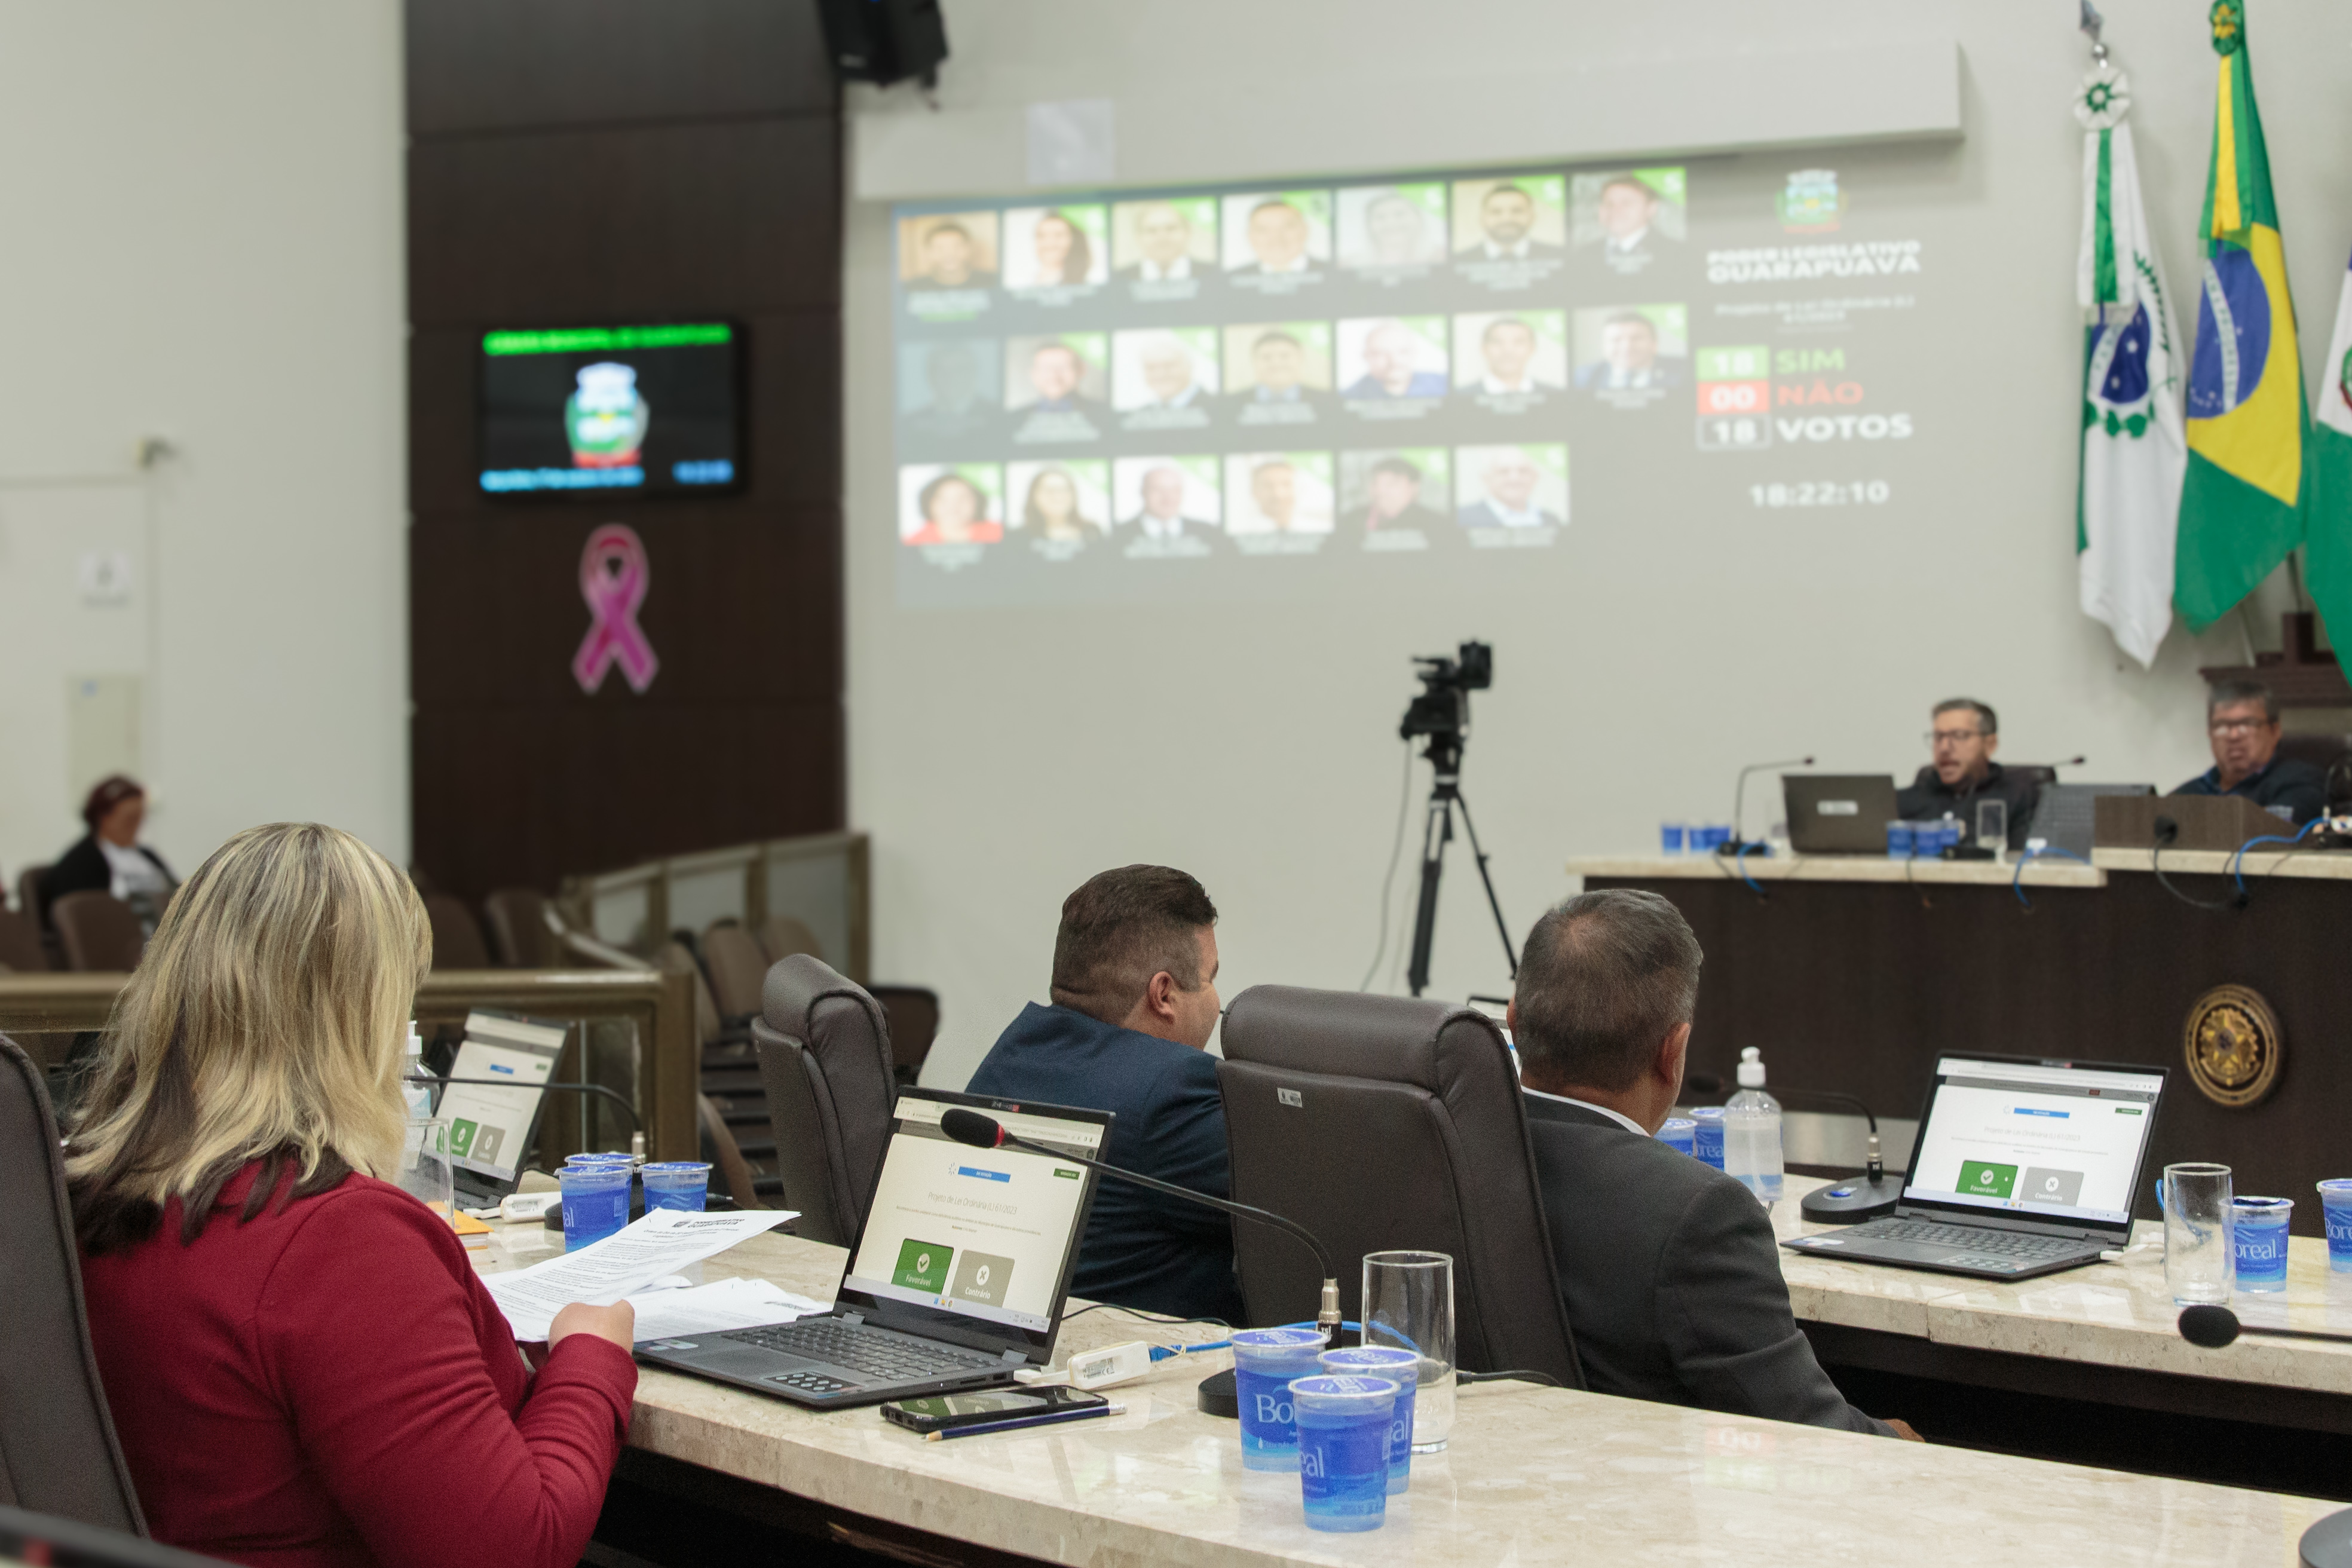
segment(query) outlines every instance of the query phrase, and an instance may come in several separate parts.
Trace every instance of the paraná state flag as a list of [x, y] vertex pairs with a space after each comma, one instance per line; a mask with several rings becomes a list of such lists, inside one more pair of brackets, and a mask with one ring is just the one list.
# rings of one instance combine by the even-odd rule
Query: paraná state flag
[[2189, 457], [2180, 507], [2176, 558], [2175, 604], [2192, 630], [2202, 630], [2233, 607], [2283, 561], [2303, 538], [2302, 485], [2308, 413], [2303, 391], [2294, 315], [2267, 161], [2250, 71], [2242, 0], [2216, 0], [2209, 15], [2218, 62], [2215, 131], [2200, 237], [2205, 247], [2199, 321], [2186, 395], [2186, 436]]
[[2176, 528], [2187, 459], [2172, 312], [2146, 223], [2130, 126], [2123, 121], [2129, 97], [2122, 74], [2103, 62], [2085, 78], [2076, 96], [2075, 114], [2085, 127], [2084, 221], [2076, 289], [2085, 322], [2082, 446], [2076, 533], [2081, 608], [2108, 626], [2120, 648], [2146, 667], [2151, 664], [2171, 623]]
[[2306, 455], [2305, 507], [2305, 585], [2337, 650], [2352, 647], [2352, 269], [2347, 269], [2341, 288], [2336, 322], [2324, 370]]

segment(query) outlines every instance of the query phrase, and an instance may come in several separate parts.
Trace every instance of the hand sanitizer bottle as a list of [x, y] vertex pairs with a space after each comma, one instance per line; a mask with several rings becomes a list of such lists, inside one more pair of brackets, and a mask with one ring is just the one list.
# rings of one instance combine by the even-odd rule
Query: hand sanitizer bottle
[[1768, 1208], [1782, 1197], [1783, 1175], [1780, 1105], [1764, 1090], [1766, 1073], [1758, 1047], [1744, 1047], [1737, 1072], [1739, 1090], [1725, 1105], [1725, 1170], [1748, 1187]]

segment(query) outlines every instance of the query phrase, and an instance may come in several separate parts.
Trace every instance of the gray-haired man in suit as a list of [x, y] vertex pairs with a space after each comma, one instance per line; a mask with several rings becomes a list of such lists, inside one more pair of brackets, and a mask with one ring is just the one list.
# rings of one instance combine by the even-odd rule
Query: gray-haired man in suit
[[1877, 1421], [1848, 1404], [1820, 1365], [1793, 1319], [1769, 1215], [1742, 1184], [1654, 1139], [1680, 1092], [1703, 954], [1693, 932], [1675, 906], [1655, 893], [1615, 889], [1580, 895], [1546, 913], [1528, 937], [1508, 1017], [1522, 1065], [1530, 1137], [1567, 1308], [1589, 1386], [1596, 1392], [1884, 1436], [1917, 1436], [1905, 1423]]

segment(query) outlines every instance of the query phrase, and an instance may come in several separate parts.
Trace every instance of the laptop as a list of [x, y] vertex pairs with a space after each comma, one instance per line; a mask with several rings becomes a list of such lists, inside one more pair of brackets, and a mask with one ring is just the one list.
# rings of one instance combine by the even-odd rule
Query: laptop
[[464, 1036], [447, 1077], [488, 1082], [451, 1082], [441, 1088], [434, 1115], [448, 1120], [453, 1185], [457, 1206], [467, 1209], [496, 1207], [517, 1188], [523, 1161], [532, 1145], [546, 1094], [542, 1088], [553, 1076], [567, 1035], [566, 1026], [490, 1010], [474, 1010], [467, 1015]]
[[2157, 793], [2149, 784], [2068, 784], [2053, 783], [2041, 788], [2030, 826], [2030, 834], [2052, 848], [2065, 851], [2086, 860], [2092, 856], [2095, 840], [2095, 801], [2101, 796], [2150, 796]]
[[1891, 775], [1791, 774], [1783, 775], [1785, 817], [1791, 847], [1800, 854], [1885, 854], [1887, 824], [1899, 818], [1895, 783]]
[[1990, 1056], [1940, 1057], [1920, 1120], [1901, 1201], [1893, 1215], [1837, 1231], [1792, 1238], [1781, 1246], [1809, 1254], [1997, 1280], [2023, 1279], [2091, 1263], [2105, 1250], [2127, 1245], [2143, 1163], [2168, 1074], [2168, 1068]]
[[1013, 1136], [1097, 1160], [1108, 1142], [1113, 1113], [909, 1088], [900, 1089], [879, 1177], [832, 1311], [793, 1322], [689, 1338], [638, 1342], [638, 1360], [818, 1408], [837, 1408], [1007, 1384], [1018, 1369], [1048, 1365], [1095, 1191], [1096, 1175], [1087, 1167], [1014, 1149], [980, 1150], [949, 1140], [939, 1127], [945, 1110], [964, 1106], [995, 1116]]

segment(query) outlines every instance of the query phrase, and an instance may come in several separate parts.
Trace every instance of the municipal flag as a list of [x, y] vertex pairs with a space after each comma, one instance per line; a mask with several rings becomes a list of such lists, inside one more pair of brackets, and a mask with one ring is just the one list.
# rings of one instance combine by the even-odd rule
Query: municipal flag
[[2218, 56], [2215, 131], [2200, 237], [2205, 247], [2199, 321], [2186, 395], [2186, 437], [2189, 456], [2180, 508], [2176, 562], [2176, 605], [2192, 630], [2200, 631], [2228, 612], [2279, 564], [2303, 539], [2302, 481], [2309, 416], [2303, 393], [2294, 313], [2246, 46], [2242, 0], [2216, 0], [2210, 12], [2213, 47]]
[[2341, 287], [2335, 332], [2322, 371], [2322, 383], [2307, 448], [2305, 585], [2337, 649], [2352, 648], [2352, 270], [2347, 270]]
[[2086, 77], [2076, 97], [2075, 115], [2085, 125], [2084, 217], [2076, 287], [2085, 322], [2084, 405], [2076, 536], [2081, 608], [2111, 629], [2117, 646], [2145, 667], [2151, 665], [2171, 622], [2176, 529], [2187, 462], [2171, 312], [2141, 202], [2125, 79], [2105, 63]]

